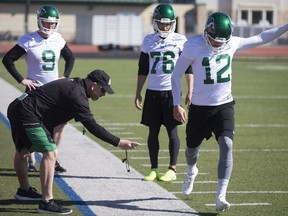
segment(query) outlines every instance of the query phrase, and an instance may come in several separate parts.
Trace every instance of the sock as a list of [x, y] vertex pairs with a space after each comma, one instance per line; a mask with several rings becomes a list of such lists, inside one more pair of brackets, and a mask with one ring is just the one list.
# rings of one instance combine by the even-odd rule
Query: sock
[[192, 165], [187, 165], [187, 174], [190, 175], [194, 175], [192, 174], [196, 173], [197, 168], [196, 165], [196, 164]]
[[226, 197], [226, 192], [228, 187], [229, 181], [228, 179], [218, 179], [218, 187], [217, 198], [224, 197]]
[[176, 174], [176, 169], [172, 168], [174, 167], [169, 166], [168, 169], [173, 170]]
[[51, 200], [42, 200], [43, 203], [46, 204], [50, 203], [53, 199], [49, 199]]

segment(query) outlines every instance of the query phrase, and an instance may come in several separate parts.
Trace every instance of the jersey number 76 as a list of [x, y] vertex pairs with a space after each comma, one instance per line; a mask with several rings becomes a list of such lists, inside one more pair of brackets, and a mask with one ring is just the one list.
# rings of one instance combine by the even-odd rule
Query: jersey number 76
[[167, 51], [163, 53], [163, 57], [162, 55], [161, 57], [161, 52], [151, 52], [150, 54], [151, 58], [155, 58], [155, 60], [152, 66], [151, 70], [151, 74], [156, 74], [156, 67], [160, 60], [162, 56], [162, 70], [165, 74], [171, 74], [173, 72], [174, 68], [175, 65], [173, 60], [171, 60], [175, 58], [175, 53], [171, 51]]

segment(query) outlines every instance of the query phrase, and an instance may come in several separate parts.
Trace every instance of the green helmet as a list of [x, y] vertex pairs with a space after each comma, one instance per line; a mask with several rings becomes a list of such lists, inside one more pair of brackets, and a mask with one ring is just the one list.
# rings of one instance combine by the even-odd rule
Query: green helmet
[[[176, 15], [175, 11], [171, 5], [167, 3], [161, 3], [163, 4], [159, 4], [154, 10], [153, 15], [153, 27], [155, 34], [158, 34], [161, 38], [165, 38], [171, 33], [175, 31], [176, 25]], [[163, 23], [170, 24], [170, 29], [166, 31], [164, 30], [159, 29], [158, 23]]]
[[230, 17], [226, 14], [221, 12], [217, 12], [212, 14], [208, 17], [208, 18], [206, 22], [204, 34], [205, 34], [205, 38], [208, 45], [215, 49], [210, 43], [209, 38], [212, 39], [217, 42], [222, 42], [223, 46], [215, 48], [218, 49], [216, 50], [223, 49], [230, 40], [232, 36], [233, 32], [233, 24]]
[[[37, 10], [37, 17], [38, 27], [40, 31], [47, 35], [49, 35], [57, 31], [60, 23], [60, 14], [58, 10], [55, 7], [47, 5], [48, 6], [44, 6]], [[57, 23], [53, 29], [47, 28], [46, 29], [43, 25], [43, 22]]]

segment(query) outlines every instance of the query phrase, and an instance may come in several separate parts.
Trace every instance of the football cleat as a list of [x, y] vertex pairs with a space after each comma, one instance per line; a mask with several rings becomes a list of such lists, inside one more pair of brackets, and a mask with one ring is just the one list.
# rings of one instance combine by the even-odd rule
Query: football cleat
[[159, 180], [159, 176], [160, 178], [159, 174], [159, 170], [158, 168], [155, 168], [151, 169], [150, 173], [148, 174], [149, 175], [144, 177], [144, 181], [150, 181]]
[[221, 212], [225, 211], [225, 210], [230, 208], [230, 203], [226, 201], [225, 197], [217, 197], [216, 200], [216, 210]]
[[193, 188], [194, 181], [198, 173], [198, 169], [196, 166], [196, 170], [195, 173], [191, 174], [188, 174], [187, 172], [186, 177], [184, 183], [183, 181], [182, 189], [182, 193], [186, 195], [188, 195], [192, 192]]
[[175, 171], [174, 171], [170, 169], [159, 179], [160, 181], [169, 182], [177, 179], [177, 177]]

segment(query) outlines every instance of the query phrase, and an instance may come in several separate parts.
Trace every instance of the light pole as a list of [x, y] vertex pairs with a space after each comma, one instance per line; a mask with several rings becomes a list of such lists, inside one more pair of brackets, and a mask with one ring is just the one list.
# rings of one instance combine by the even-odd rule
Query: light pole
[[24, 23], [25, 33], [29, 32], [28, 31], [28, 20], [29, 10], [30, 4], [30, 0], [26, 0], [25, 14], [25, 18]]

